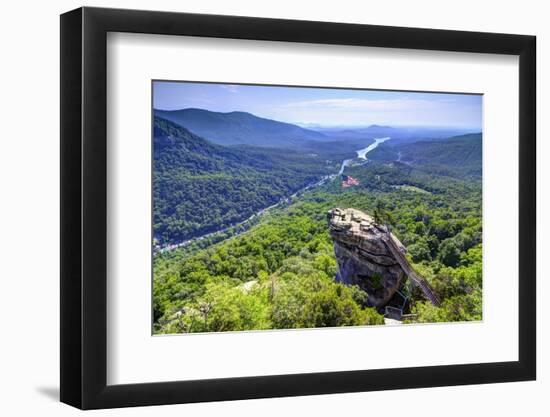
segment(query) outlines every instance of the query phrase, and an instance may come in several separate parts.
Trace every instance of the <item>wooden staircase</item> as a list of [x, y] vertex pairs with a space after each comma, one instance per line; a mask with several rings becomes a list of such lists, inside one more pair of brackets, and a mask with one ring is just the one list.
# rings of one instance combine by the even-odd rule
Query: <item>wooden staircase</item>
[[396, 243], [392, 234], [386, 227], [385, 230], [381, 231], [380, 237], [411, 281], [419, 287], [425, 296], [433, 305], [438, 306], [441, 304], [440, 300], [431, 288], [427, 281], [416, 273]]

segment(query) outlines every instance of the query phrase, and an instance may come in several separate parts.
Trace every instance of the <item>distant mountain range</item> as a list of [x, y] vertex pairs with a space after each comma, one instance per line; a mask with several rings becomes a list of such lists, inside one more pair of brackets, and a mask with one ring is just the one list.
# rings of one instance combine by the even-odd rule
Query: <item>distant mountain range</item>
[[250, 113], [237, 111], [225, 113], [217, 112], [196, 108], [188, 108], [179, 110], [154, 110], [155, 116], [171, 121], [185, 128], [191, 132], [214, 143], [227, 146], [236, 145], [244, 145], [279, 148], [310, 149], [314, 148], [322, 142], [337, 142], [351, 144], [364, 144], [367, 139], [390, 137], [395, 141], [414, 141], [428, 139], [441, 139], [472, 132], [471, 130], [460, 128], [414, 127], [395, 127], [375, 124], [363, 127], [322, 127], [313, 125], [309, 128], [256, 116]]
[[390, 137], [394, 140], [407, 141], [412, 141], [428, 139], [445, 139], [454, 136], [475, 132], [475, 130], [464, 128], [434, 127], [399, 126], [399, 127], [379, 125], [374, 124], [366, 127], [330, 128], [319, 127], [316, 130], [333, 139], [347, 140], [351, 140], [368, 137], [373, 138]]
[[234, 145], [241, 144], [268, 147], [296, 147], [308, 142], [325, 140], [328, 138], [322, 133], [307, 129], [291, 124], [263, 118], [244, 112], [219, 113], [201, 109], [190, 108], [179, 110], [154, 110], [155, 115], [171, 121], [212, 142], [224, 145]]
[[318, 131], [333, 140], [348, 141], [353, 141], [370, 138], [393, 137], [391, 138], [399, 137], [402, 132], [399, 129], [388, 126], [372, 125], [367, 127], [351, 128], [318, 128]]

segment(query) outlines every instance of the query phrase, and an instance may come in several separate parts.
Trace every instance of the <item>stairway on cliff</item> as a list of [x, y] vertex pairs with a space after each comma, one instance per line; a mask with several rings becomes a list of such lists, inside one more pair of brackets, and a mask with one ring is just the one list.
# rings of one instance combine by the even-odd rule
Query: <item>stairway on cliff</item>
[[[343, 209], [335, 208], [328, 212], [329, 231], [334, 243], [334, 248], [339, 270], [336, 280], [349, 285], [357, 285], [368, 294], [368, 304], [380, 308], [386, 307], [407, 278], [415, 285], [419, 287], [426, 298], [436, 306], [440, 305], [439, 299], [426, 280], [417, 274], [405, 256], [406, 248], [391, 232], [387, 226], [376, 223], [372, 217], [361, 211], [353, 208]], [[378, 276], [379, 288], [372, 288], [373, 276]]]

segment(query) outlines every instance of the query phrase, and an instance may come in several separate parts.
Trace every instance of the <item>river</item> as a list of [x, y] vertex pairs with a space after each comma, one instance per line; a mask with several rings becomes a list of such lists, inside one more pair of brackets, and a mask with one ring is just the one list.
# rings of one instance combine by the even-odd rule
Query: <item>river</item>
[[[359, 159], [367, 160], [366, 155], [377, 147], [380, 144], [392, 138], [388, 137], [385, 137], [383, 138], [375, 138], [373, 143], [366, 147], [356, 151], [357, 155]], [[343, 161], [340, 169], [337, 175], [342, 175], [344, 171], [345, 167], [349, 165], [353, 159], [348, 159]]]
[[[318, 181], [310, 184], [296, 192], [290, 196], [270, 206], [260, 210], [246, 219], [238, 223], [217, 231], [211, 232], [201, 236], [178, 243], [165, 245], [165, 246], [156, 248], [155, 251], [161, 253], [168, 252], [176, 249], [204, 239], [226, 231], [233, 227], [245, 225], [255, 218], [280, 205], [295, 197], [299, 194], [303, 192], [321, 185], [337, 177], [336, 175], [332, 174], [324, 177]], [[382, 138], [374, 138], [374, 143], [364, 148], [357, 150], [357, 158], [367, 160], [366, 155], [377, 147], [380, 144], [392, 138], [389, 137]], [[354, 159], [348, 159], [343, 161], [340, 169], [337, 176], [342, 175], [345, 168]]]

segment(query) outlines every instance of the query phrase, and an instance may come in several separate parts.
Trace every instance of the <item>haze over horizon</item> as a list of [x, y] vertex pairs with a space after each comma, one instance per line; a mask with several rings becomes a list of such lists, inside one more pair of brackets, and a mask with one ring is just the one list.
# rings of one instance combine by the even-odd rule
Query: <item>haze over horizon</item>
[[342, 89], [245, 85], [186, 82], [153, 81], [153, 108], [163, 110], [177, 110], [189, 108], [198, 108], [211, 111], [225, 113], [237, 111], [248, 112], [256, 116], [304, 126], [325, 127], [345, 127], [379, 125], [421, 127], [444, 127], [476, 130], [482, 131], [482, 96], [475, 94], [435, 93]]

